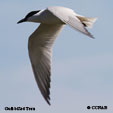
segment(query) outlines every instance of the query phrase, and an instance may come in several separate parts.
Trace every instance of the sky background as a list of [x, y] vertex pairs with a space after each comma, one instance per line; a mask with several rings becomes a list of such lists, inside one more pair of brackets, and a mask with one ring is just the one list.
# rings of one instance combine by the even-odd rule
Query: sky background
[[[0, 112], [5, 113], [4, 107], [8, 106], [9, 107], [13, 106], [16, 107], [20, 106], [21, 107], [35, 107], [37, 113], [113, 113], [113, 0], [34, 0], [30, 1], [26, 0], [0, 0], [0, 63]], [[86, 16], [93, 17], [98, 17], [98, 21], [94, 24], [93, 29], [88, 29], [95, 37], [95, 39], [92, 39], [72, 29], [67, 25], [60, 34], [56, 41], [54, 45], [53, 52], [52, 64], [51, 101], [52, 106], [48, 106], [41, 95], [35, 81], [28, 55], [28, 51], [27, 47], [28, 39], [29, 35], [36, 29], [39, 24], [34, 23], [30, 23], [16, 24], [19, 20], [23, 18], [28, 12], [35, 10], [43, 9], [49, 6], [62, 6], [67, 7], [72, 9], [79, 14]], [[108, 110], [87, 110], [87, 106], [92, 106], [94, 105], [108, 106]]]

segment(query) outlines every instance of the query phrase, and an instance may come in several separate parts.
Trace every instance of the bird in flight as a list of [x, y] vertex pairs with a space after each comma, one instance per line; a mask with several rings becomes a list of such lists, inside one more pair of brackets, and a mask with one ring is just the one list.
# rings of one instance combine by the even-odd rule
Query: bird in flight
[[82, 16], [76, 13], [71, 9], [63, 7], [57, 6], [51, 6], [53, 7], [49, 7], [43, 10], [41, 10], [33, 11], [27, 14], [24, 19], [23, 19], [16, 23], [19, 23], [17, 24], [24, 22], [33, 22], [40, 23], [39, 27], [31, 34], [29, 38], [28, 45], [29, 56], [34, 74], [36, 82], [39, 88], [42, 95], [48, 104], [50, 105], [50, 84], [51, 78], [50, 80], [51, 72], [51, 64], [52, 48], [53, 44], [56, 39], [57, 36], [64, 26], [64, 25], [68, 25], [74, 29], [90, 37], [90, 38], [94, 38], [92, 34], [87, 31], [86, 27], [92, 27], [93, 23], [95, 22], [97, 18], [91, 18]]

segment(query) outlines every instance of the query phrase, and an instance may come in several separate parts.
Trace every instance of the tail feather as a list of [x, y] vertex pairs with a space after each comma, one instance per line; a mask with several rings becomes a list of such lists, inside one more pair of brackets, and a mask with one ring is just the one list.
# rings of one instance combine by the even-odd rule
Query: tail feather
[[98, 18], [93, 18], [81, 16], [77, 16], [78, 19], [82, 22], [85, 27], [92, 28], [93, 25], [97, 19]]

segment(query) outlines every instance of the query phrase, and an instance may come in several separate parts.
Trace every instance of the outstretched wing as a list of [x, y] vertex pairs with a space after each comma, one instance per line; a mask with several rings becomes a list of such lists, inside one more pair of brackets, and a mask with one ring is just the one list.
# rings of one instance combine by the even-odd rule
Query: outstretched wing
[[92, 34], [91, 36], [91, 33], [88, 32], [88, 31], [83, 24], [79, 19], [78, 17], [77, 19], [77, 14], [75, 14], [73, 10], [67, 8], [61, 7], [49, 7], [48, 10], [49, 11], [55, 16], [65, 23], [67, 24], [76, 30], [77, 30], [82, 33], [92, 38], [94, 38]]
[[50, 105], [50, 101], [49, 103], [50, 97], [50, 89], [49, 91], [50, 86], [50, 82], [51, 68], [51, 56], [52, 46], [58, 34], [61, 30], [61, 27], [62, 29], [63, 25], [54, 25], [40, 24], [40, 25], [29, 38], [28, 46], [29, 52], [29, 56], [31, 61], [32, 67], [35, 77], [37, 83], [42, 95], [49, 105]]

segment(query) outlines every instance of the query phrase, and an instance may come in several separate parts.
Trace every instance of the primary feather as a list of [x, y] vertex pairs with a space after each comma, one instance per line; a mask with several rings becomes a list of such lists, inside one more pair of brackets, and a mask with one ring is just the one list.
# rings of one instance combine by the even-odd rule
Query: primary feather
[[50, 95], [49, 87], [50, 89], [50, 84], [51, 68], [51, 61], [52, 49], [51, 49], [54, 42], [58, 34], [61, 30], [63, 26], [64, 25], [53, 25], [41, 24], [31, 36], [30, 36], [28, 45], [29, 53], [29, 54], [31, 61], [32, 66], [36, 81], [41, 92], [44, 98], [47, 102], [49, 104], [50, 104], [49, 99], [50, 101], [49, 93]]

